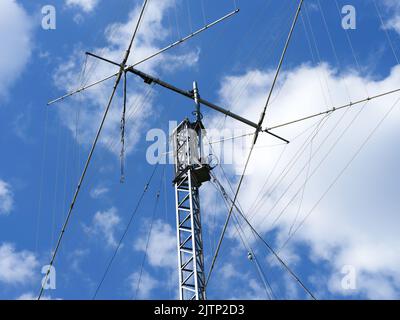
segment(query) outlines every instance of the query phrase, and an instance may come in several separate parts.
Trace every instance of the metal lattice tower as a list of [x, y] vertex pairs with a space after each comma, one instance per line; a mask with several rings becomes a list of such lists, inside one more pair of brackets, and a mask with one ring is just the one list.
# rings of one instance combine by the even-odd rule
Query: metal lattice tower
[[175, 180], [174, 178], [176, 201], [177, 241], [178, 248], [179, 292], [181, 300], [206, 300], [205, 285], [204, 261], [200, 206], [199, 189], [202, 183], [210, 180], [210, 168], [207, 164], [203, 164], [201, 133], [204, 128], [201, 121], [200, 106], [198, 102], [198, 94], [196, 82], [193, 91], [195, 97], [197, 121], [193, 123], [186, 119], [176, 128], [173, 134], [174, 157], [175, 163]]

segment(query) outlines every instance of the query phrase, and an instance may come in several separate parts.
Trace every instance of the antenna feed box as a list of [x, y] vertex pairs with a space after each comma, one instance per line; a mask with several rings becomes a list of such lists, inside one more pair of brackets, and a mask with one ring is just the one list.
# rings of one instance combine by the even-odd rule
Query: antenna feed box
[[172, 134], [174, 152], [175, 170], [175, 176], [174, 183], [178, 182], [185, 177], [185, 176], [189, 170], [194, 183], [198, 188], [204, 182], [210, 181], [211, 177], [210, 174], [211, 168], [208, 163], [204, 163], [202, 142], [202, 138], [204, 127], [201, 121], [191, 122], [187, 119], [179, 124]]

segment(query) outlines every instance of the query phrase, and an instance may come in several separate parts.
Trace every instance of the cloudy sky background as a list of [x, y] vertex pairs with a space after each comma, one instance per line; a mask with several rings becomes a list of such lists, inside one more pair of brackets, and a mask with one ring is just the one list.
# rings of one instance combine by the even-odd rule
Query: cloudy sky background
[[[46, 102], [84, 84], [116, 72], [113, 66], [89, 58], [85, 64], [84, 51], [92, 51], [116, 61], [121, 61], [138, 15], [142, 1], [63, 0], [40, 2], [5, 0], [0, 2], [0, 122], [1, 137], [0, 194], [0, 299], [34, 298], [40, 287], [42, 267], [47, 264], [111, 88], [111, 80], [61, 103], [46, 108]], [[260, 136], [238, 201], [256, 228], [319, 299], [399, 298], [400, 288], [399, 187], [397, 133], [400, 95], [396, 94], [343, 111], [274, 131], [292, 141], [287, 147], [269, 136]], [[298, 24], [265, 123], [268, 127], [397, 88], [400, 83], [399, 57], [400, 5], [394, 0], [351, 1], [357, 11], [357, 30], [342, 30], [340, 10], [348, 1], [310, 1], [306, 3]], [[56, 290], [45, 291], [46, 299], [91, 299], [122, 233], [154, 167], [146, 162], [146, 151], [152, 142], [146, 140], [146, 133], [154, 127], [168, 132], [170, 121], [180, 121], [192, 113], [192, 104], [178, 96], [129, 76], [126, 176], [126, 184], [119, 184], [119, 129], [122, 101], [121, 89], [114, 102], [56, 262]], [[198, 80], [202, 96], [256, 122], [264, 105], [277, 63], [296, 8], [295, 1], [238, 1], [241, 13], [183, 45], [141, 65], [141, 69], [189, 90], [193, 79]], [[160, 165], [149, 189], [98, 296], [107, 299], [173, 299], [177, 297], [177, 284], [174, 197], [171, 165]], [[222, 1], [151, 0], [129, 61], [135, 62], [234, 9], [234, 1]], [[232, 224], [222, 248], [208, 291], [209, 299], [266, 299], [266, 293], [257, 271]], [[277, 299], [309, 298], [243, 224], [245, 243], [253, 248]], [[226, 209], [220, 196], [209, 183], [202, 191], [204, 235], [207, 268], [226, 215]], [[247, 139], [238, 139], [224, 147], [234, 146], [234, 163], [216, 167], [215, 172], [227, 190], [237, 184]], [[216, 141], [249, 129], [240, 124], [204, 109], [204, 123], [210, 130], [210, 140]], [[51, 4], [57, 9], [57, 29], [48, 31], [41, 28], [42, 6]], [[342, 280], [348, 267], [356, 273], [356, 288], [349, 290], [342, 288]], [[220, 161], [228, 162], [229, 152], [221, 156], [221, 143], [212, 145]], [[142, 272], [141, 268], [150, 227], [152, 231]], [[158, 206], [154, 205], [158, 190], [161, 194]]]

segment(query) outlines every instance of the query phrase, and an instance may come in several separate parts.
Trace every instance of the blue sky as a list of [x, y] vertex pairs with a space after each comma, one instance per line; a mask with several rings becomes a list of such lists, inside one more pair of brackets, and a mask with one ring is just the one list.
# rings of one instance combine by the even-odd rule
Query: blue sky
[[[111, 92], [112, 80], [48, 108], [46, 102], [80, 86], [115, 72], [115, 67], [88, 58], [84, 74], [85, 51], [97, 52], [117, 61], [121, 61], [142, 1], [66, 0], [31, 1], [3, 0], [0, 6], [0, 131], [0, 299], [34, 298], [40, 289], [41, 268], [48, 263], [107, 98]], [[356, 108], [275, 131], [293, 142], [286, 147], [270, 137], [262, 136], [255, 151], [239, 202], [256, 227], [274, 248], [279, 249], [294, 229], [295, 234], [287, 246], [278, 251], [317, 297], [323, 299], [400, 298], [400, 270], [398, 225], [399, 195], [397, 165], [400, 155], [396, 147], [399, 109], [397, 93]], [[311, 1], [306, 1], [285, 61], [265, 124], [270, 126], [397, 88], [400, 82], [399, 56], [400, 6], [392, 0]], [[146, 161], [146, 152], [153, 141], [146, 141], [146, 135], [156, 128], [168, 132], [169, 122], [191, 117], [192, 102], [158, 87], [149, 87], [129, 74], [126, 173], [126, 183], [120, 184], [119, 149], [119, 126], [123, 93], [119, 90], [78, 200], [56, 261], [56, 289], [44, 292], [48, 299], [91, 299], [119, 239], [154, 167]], [[239, 1], [240, 13], [180, 46], [138, 67], [182, 88], [191, 89], [192, 80], [198, 81], [202, 96], [254, 121], [259, 119], [298, 1]], [[173, 165], [159, 165], [150, 187], [97, 298], [106, 299], [173, 299], [177, 297], [177, 286], [174, 193], [172, 183]], [[204, 15], [200, 1], [172, 0], [151, 0], [129, 62], [134, 62], [233, 10], [235, 1], [204, 1]], [[232, 225], [229, 230], [208, 289], [208, 297], [216, 299], [266, 299], [266, 293], [256, 270]], [[243, 224], [245, 242], [254, 250], [277, 299], [307, 299], [305, 293]], [[201, 192], [207, 269], [226, 215], [222, 200], [209, 183]], [[214, 170], [227, 189], [237, 183], [246, 148], [238, 138], [231, 145], [234, 163], [223, 163]], [[248, 128], [203, 108], [205, 126], [212, 131], [210, 141], [230, 137]], [[140, 287], [136, 295], [137, 283], [158, 189], [161, 191]], [[356, 9], [356, 30], [343, 30], [340, 9], [349, 3]], [[52, 4], [57, 10], [56, 30], [43, 30], [41, 8]], [[342, 285], [348, 269], [355, 271], [356, 287], [346, 290]]]

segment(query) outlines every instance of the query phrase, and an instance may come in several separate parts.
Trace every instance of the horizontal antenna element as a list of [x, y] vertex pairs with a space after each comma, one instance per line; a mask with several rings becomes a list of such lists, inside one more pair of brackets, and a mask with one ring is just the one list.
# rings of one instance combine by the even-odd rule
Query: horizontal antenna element
[[[233, 11], [217, 20], [209, 24], [208, 24], [194, 32], [186, 36], [163, 48], [151, 55], [129, 66], [124, 66], [126, 72], [129, 67], [134, 67], [155, 57], [177, 46], [203, 32], [212, 27], [229, 18], [238, 13], [239, 13], [239, 9], [235, 9], [237, 10]], [[118, 72], [109, 76], [73, 91], [62, 96], [47, 103], [47, 105], [51, 105], [86, 90], [110, 79], [117, 76]], [[87, 52], [86, 54], [99, 58], [99, 57]], [[114, 62], [108, 61], [113, 64], [115, 64]], [[116, 64], [119, 66], [121, 64]]]
[[359, 100], [355, 102], [351, 102], [347, 104], [336, 107], [334, 107], [328, 110], [310, 115], [305, 117], [294, 120], [284, 123], [273, 126], [264, 130], [265, 131], [273, 130], [279, 128], [283, 127], [303, 121], [311, 119], [320, 116], [332, 113], [336, 111], [354, 106], [376, 99], [396, 93], [400, 92], [400, 88], [394, 90], [388, 91], [374, 96]]

